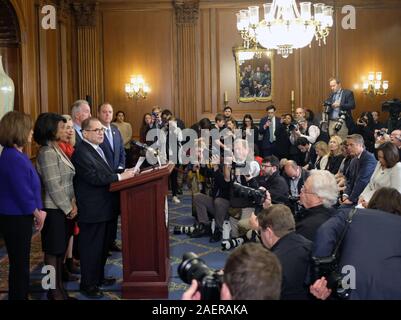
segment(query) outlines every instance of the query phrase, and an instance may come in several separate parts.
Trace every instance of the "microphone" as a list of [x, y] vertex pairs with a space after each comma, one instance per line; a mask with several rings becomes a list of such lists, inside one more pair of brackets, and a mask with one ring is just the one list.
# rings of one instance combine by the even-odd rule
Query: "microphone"
[[135, 145], [140, 148], [147, 151], [151, 152], [153, 155], [157, 157], [159, 154], [160, 153], [156, 150], [148, 146], [148, 145], [132, 139], [131, 144]]

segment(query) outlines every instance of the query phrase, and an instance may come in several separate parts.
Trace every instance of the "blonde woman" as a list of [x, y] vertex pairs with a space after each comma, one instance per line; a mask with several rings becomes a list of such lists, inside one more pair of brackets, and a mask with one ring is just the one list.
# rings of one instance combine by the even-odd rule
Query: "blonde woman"
[[328, 162], [329, 152], [328, 146], [326, 142], [322, 141], [320, 141], [315, 144], [315, 148], [317, 156], [317, 158], [315, 164], [315, 168], [318, 170], [325, 170]]
[[329, 171], [333, 174], [335, 175], [337, 174], [344, 159], [344, 156], [342, 152], [342, 148], [341, 146], [343, 142], [343, 140], [338, 136], [332, 136], [329, 142], [329, 157], [327, 165], [325, 169]]

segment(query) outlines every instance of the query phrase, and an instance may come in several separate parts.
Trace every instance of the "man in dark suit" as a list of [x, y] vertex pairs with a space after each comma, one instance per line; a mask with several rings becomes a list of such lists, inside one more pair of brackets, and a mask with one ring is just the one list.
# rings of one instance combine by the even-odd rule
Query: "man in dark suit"
[[274, 105], [271, 105], [266, 108], [267, 116], [261, 119], [259, 127], [259, 133], [263, 135], [263, 139], [261, 143], [261, 151], [262, 157], [266, 157], [272, 155], [277, 155], [276, 144], [276, 131], [281, 125], [281, 119], [275, 116], [276, 109]]
[[286, 180], [289, 187], [290, 201], [290, 207], [294, 215], [298, 215], [300, 208], [298, 202], [302, 187], [303, 187], [305, 182], [309, 175], [309, 172], [301, 167], [293, 160], [286, 161], [284, 168], [284, 175], [283, 175]]
[[310, 170], [315, 169], [315, 164], [317, 159], [317, 155], [316, 151], [314, 147], [309, 141], [306, 137], [301, 137], [297, 139], [295, 144], [299, 150], [304, 156], [302, 159], [302, 163], [300, 164], [305, 168], [303, 169]]
[[71, 115], [75, 132], [76, 142], [76, 146], [80, 143], [82, 142], [82, 138], [83, 138], [81, 130], [81, 125], [83, 121], [91, 117], [91, 110], [89, 104], [86, 100], [77, 100], [72, 106]]
[[279, 204], [271, 206], [267, 209], [262, 210], [258, 215], [258, 223], [260, 227], [260, 233], [263, 244], [273, 252], [278, 258], [281, 264], [283, 277], [282, 280], [281, 300], [306, 300], [309, 298], [308, 289], [304, 282], [309, 265], [310, 255], [313, 243], [299, 234], [295, 233], [295, 222], [292, 214], [288, 207]]
[[[100, 146], [104, 153], [108, 163], [115, 173], [122, 173], [125, 169], [125, 153], [122, 136], [118, 128], [111, 124], [113, 117], [113, 108], [110, 103], [107, 102], [100, 105], [98, 109], [99, 120], [105, 128], [105, 135], [103, 143]], [[117, 211], [115, 220], [113, 223], [113, 233], [111, 245], [110, 250], [119, 252], [121, 250], [116, 243], [118, 223], [118, 215], [120, 212], [119, 206], [117, 204], [116, 209]]]
[[347, 144], [350, 155], [354, 157], [351, 161], [346, 177], [347, 181], [346, 188], [341, 205], [348, 206], [357, 204], [360, 195], [368, 184], [377, 164], [377, 162], [373, 154], [365, 150], [364, 140], [362, 136], [358, 134], [354, 134], [347, 137]]
[[313, 170], [301, 190], [300, 197], [300, 201], [305, 209], [301, 210], [297, 218], [296, 228], [296, 232], [308, 239], [314, 242], [316, 232], [321, 225], [333, 216], [337, 212], [333, 209], [333, 205], [337, 203], [338, 194], [339, 192], [334, 175], [325, 170]]
[[288, 204], [289, 188], [287, 183], [284, 178], [280, 175], [279, 168], [279, 159], [275, 156], [270, 156], [263, 159], [261, 171], [262, 171], [262, 176], [257, 177], [258, 182], [260, 187], [266, 188], [269, 192], [271, 197], [272, 203], [277, 204]]
[[103, 295], [100, 287], [114, 284], [116, 279], [104, 277], [104, 269], [110, 244], [112, 229], [112, 222], [115, 217], [115, 199], [118, 194], [112, 194], [109, 190], [111, 183], [130, 178], [134, 176], [134, 171], [127, 171], [121, 174], [115, 173], [108, 163], [104, 154], [99, 145], [104, 142], [104, 127], [98, 119], [94, 118], [90, 118], [83, 121], [82, 126], [83, 140], [77, 147], [72, 157], [72, 161], [76, 169], [76, 174], [74, 178], [74, 187], [79, 215], [79, 220], [80, 234], [79, 243], [81, 262], [81, 284], [80, 288], [81, 292], [90, 298], [101, 298]]
[[[354, 122], [352, 118], [352, 114], [351, 110], [355, 108], [355, 103], [354, 96], [352, 91], [346, 89], [342, 89], [340, 80], [336, 78], [330, 78], [330, 86], [332, 93], [327, 100], [327, 102], [331, 103], [331, 107], [329, 109], [329, 132], [330, 136], [331, 136], [337, 133], [344, 141], [348, 133], [353, 131], [355, 126]], [[342, 126], [341, 130], [337, 132], [334, 128], [337, 122], [341, 115], [342, 110], [346, 113], [346, 117], [345, 122]]]
[[[393, 214], [378, 210], [370, 209], [363, 209], [356, 212], [353, 217], [341, 246], [341, 254], [339, 264], [339, 271], [345, 266], [352, 266], [355, 272], [351, 273], [349, 268], [343, 271], [343, 276], [354, 276], [355, 286], [350, 288], [349, 300], [401, 300], [401, 277], [400, 273], [401, 267], [401, 240], [400, 236], [401, 218], [398, 214]], [[326, 257], [331, 255], [342, 231], [347, 224], [349, 210], [344, 210], [327, 221], [317, 232], [313, 250], [313, 257]], [[326, 299], [330, 293], [325, 287], [326, 294], [322, 295], [325, 286], [318, 285], [323, 282], [319, 279], [314, 284], [312, 293], [321, 299]], [[316, 295], [316, 284], [319, 288], [320, 295]], [[347, 283], [352, 284], [352, 280], [348, 278]]]

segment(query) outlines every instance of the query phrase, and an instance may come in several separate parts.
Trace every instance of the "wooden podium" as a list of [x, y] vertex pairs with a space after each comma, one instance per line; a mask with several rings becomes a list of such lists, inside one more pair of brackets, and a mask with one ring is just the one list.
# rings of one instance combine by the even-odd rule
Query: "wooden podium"
[[111, 184], [111, 192], [120, 191], [122, 239], [123, 273], [122, 295], [123, 299], [168, 299], [168, 286], [170, 265], [169, 260], [169, 243], [167, 202], [168, 186], [168, 178], [174, 167], [174, 163], [166, 166], [146, 171], [131, 179]]

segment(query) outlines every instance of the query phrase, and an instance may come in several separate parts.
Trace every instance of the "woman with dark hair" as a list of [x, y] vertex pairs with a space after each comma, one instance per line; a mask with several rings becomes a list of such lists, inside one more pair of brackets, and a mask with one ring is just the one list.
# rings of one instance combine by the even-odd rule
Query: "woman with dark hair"
[[377, 152], [379, 160], [375, 169], [371, 177], [370, 181], [361, 194], [359, 198], [359, 203], [365, 207], [370, 200], [374, 192], [380, 188], [385, 187], [393, 188], [401, 192], [401, 164], [399, 161], [399, 155], [398, 150], [396, 146], [390, 142], [386, 142], [378, 147]]
[[140, 142], [145, 143], [146, 143], [146, 137], [147, 133], [150, 129], [152, 126], [154, 121], [152, 115], [149, 113], [145, 113], [147, 114], [144, 114], [140, 130]]
[[[74, 265], [73, 252], [75, 252], [75, 257], [79, 257], [77, 246], [79, 229], [77, 225], [77, 219], [71, 220], [68, 219], [67, 223], [68, 227], [68, 238], [69, 236], [68, 246], [66, 251], [65, 260], [63, 268], [63, 281], [75, 281], [79, 279], [75, 275], [80, 274], [80, 268]], [[75, 150], [74, 148], [75, 144], [75, 132], [71, 116], [67, 115], [62, 115], [66, 120], [65, 126], [65, 130], [61, 130], [63, 134], [60, 135], [60, 140], [58, 141], [58, 145], [67, 157], [71, 160], [73, 154]]]
[[42, 233], [42, 248], [45, 255], [45, 264], [54, 267], [56, 274], [56, 285], [55, 289], [50, 289], [47, 296], [49, 300], [59, 300], [74, 299], [69, 297], [64, 288], [62, 279], [63, 263], [65, 254], [68, 244], [69, 237], [67, 219], [73, 220], [77, 214], [73, 185], [73, 178], [75, 174], [75, 168], [67, 156], [58, 145], [58, 142], [64, 134], [66, 121], [64, 117], [53, 113], [43, 113], [38, 118], [35, 124], [34, 131], [34, 139], [41, 147], [39, 150], [37, 158], [37, 168], [43, 184], [44, 190], [44, 205], [48, 214]]
[[23, 152], [23, 148], [32, 141], [32, 122], [29, 115], [14, 111], [6, 114], [0, 121], [0, 143], [4, 148], [0, 153], [0, 231], [4, 236], [5, 244], [9, 259], [9, 300], [27, 300], [29, 288], [30, 260], [30, 252], [32, 233], [32, 224], [35, 220], [36, 229], [41, 231], [46, 217], [46, 212], [42, 211], [41, 186], [39, 177], [28, 156]]
[[119, 110], [116, 114], [116, 118], [114, 120], [113, 125], [115, 125], [119, 130], [121, 134], [123, 141], [126, 158], [126, 166], [127, 168], [132, 166], [132, 160], [133, 156], [131, 152], [131, 143], [133, 132], [131, 124], [125, 121], [126, 117], [124, 112]]
[[259, 155], [259, 150], [258, 145], [259, 141], [259, 131], [258, 127], [254, 125], [253, 117], [249, 114], [245, 114], [242, 125], [242, 139], [248, 140], [249, 139], [250, 141], [252, 134], [253, 136], [253, 144], [254, 145], [249, 147], [251, 148], [253, 147], [254, 153], [255, 155]]
[[363, 136], [364, 140], [366, 149], [370, 152], [373, 153], [375, 152], [374, 143], [375, 145], [374, 128], [374, 121], [371, 112], [362, 112], [360, 117], [357, 119], [356, 126], [356, 132], [354, 132]]
[[401, 215], [401, 196], [400, 192], [393, 188], [385, 187], [375, 190], [375, 192], [369, 202], [367, 209], [375, 209], [384, 211], [390, 213]]

